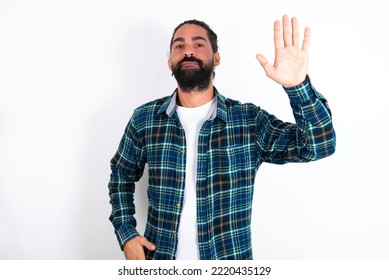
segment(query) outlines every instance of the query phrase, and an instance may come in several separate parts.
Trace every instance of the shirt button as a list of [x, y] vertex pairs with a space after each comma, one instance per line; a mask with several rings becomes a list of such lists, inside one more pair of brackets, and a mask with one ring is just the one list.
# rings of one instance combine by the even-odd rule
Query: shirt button
[[177, 203], [176, 206], [179, 207], [182, 205], [179, 203]]
[[184, 148], [183, 150], [180, 150], [181, 155], [182, 154], [186, 153], [185, 152]]
[[182, 181], [186, 180], [185, 179], [184, 175], [183, 177], [182, 175], [180, 179], [182, 180], [180, 181]]
[[171, 255], [170, 260], [174, 260], [174, 257], [172, 256]]
[[175, 229], [174, 231], [171, 232], [175, 235], [176, 233]]

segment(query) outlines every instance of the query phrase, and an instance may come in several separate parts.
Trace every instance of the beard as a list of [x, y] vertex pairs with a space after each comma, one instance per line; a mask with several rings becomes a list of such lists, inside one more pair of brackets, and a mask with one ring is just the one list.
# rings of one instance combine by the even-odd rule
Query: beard
[[[209, 86], [214, 73], [214, 63], [213, 58], [209, 64], [204, 63], [203, 61], [192, 56], [190, 57], [185, 57], [180, 61], [176, 65], [172, 64], [172, 73], [177, 81], [178, 85], [183, 91], [188, 92], [192, 91], [195, 89], [199, 91], [205, 91]], [[188, 61], [197, 62], [199, 69], [182, 69], [182, 64]]]

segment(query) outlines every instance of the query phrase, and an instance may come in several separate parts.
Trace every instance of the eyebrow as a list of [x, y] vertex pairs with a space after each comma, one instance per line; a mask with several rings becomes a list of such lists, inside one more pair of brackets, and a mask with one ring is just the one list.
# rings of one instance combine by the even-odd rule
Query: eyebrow
[[[192, 36], [192, 41], [202, 40], [206, 42], [209, 42], [206, 40], [207, 39], [201, 36], [194, 36], [193, 38]], [[179, 37], [175, 39], [174, 38], [173, 43], [179, 42], [183, 42], [186, 40], [182, 37]]]

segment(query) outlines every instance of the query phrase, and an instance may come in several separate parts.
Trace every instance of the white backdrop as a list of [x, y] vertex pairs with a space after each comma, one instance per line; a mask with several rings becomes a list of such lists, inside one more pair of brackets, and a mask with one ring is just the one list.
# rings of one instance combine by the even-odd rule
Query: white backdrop
[[[257, 104], [286, 121], [293, 120], [288, 100], [281, 87], [268, 80], [254, 56], [260, 52], [273, 59], [272, 27], [274, 20], [288, 14], [299, 18], [301, 28], [311, 26], [312, 38], [309, 73], [316, 88], [328, 98], [332, 109], [338, 142], [336, 154], [331, 157], [314, 163], [278, 166], [263, 164], [258, 173], [254, 200], [253, 219], [254, 255], [255, 259], [389, 259], [389, 179], [387, 162], [388, 157], [388, 95], [389, 57], [386, 42], [388, 26], [385, 1], [337, 1], [336, 5], [321, 1], [203, 1], [146, 0], [142, 1], [94, 1], [90, 0], [44, 1], [0, 0], [0, 259], [123, 259], [109, 220], [110, 208], [108, 195], [109, 161], [115, 152], [127, 122], [136, 107], [148, 101], [170, 94], [175, 89], [175, 80], [170, 75], [167, 64], [170, 37], [175, 26], [184, 20], [194, 18], [206, 21], [218, 34], [222, 61], [217, 70], [215, 83], [222, 95]], [[146, 175], [138, 185], [136, 196], [139, 230], [143, 231], [146, 212]]]

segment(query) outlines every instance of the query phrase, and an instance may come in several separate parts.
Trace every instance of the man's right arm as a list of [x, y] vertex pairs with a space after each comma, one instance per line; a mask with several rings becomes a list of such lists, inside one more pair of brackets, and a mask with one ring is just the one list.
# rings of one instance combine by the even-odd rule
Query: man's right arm
[[135, 113], [126, 128], [125, 132], [122, 138], [117, 151], [111, 161], [111, 173], [109, 185], [109, 190], [110, 202], [112, 206], [112, 211], [110, 216], [110, 220], [115, 228], [115, 233], [121, 247], [124, 252], [127, 259], [142, 259], [141, 251], [142, 251], [144, 260], [143, 245], [152, 250], [151, 243], [146, 240], [146, 238], [140, 236], [136, 229], [136, 221], [134, 217], [135, 211], [134, 196], [135, 188], [135, 184], [142, 176], [146, 160], [143, 144], [135, 126]]

